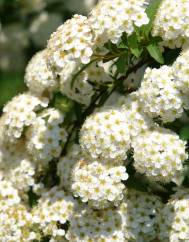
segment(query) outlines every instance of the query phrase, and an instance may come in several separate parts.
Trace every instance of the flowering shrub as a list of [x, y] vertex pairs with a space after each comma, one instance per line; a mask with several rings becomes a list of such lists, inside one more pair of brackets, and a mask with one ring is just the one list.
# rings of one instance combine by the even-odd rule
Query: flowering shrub
[[179, 132], [181, 120], [188, 120], [189, 98], [189, 44], [189, 16], [188, 12], [189, 0], [145, 0], [100, 0], [88, 16], [75, 15], [59, 27], [51, 36], [45, 49], [37, 53], [29, 62], [25, 72], [25, 80], [28, 90], [14, 98], [5, 105], [0, 121], [0, 241], [5, 242], [46, 241], [59, 242], [184, 242], [189, 241], [189, 185], [187, 133]]

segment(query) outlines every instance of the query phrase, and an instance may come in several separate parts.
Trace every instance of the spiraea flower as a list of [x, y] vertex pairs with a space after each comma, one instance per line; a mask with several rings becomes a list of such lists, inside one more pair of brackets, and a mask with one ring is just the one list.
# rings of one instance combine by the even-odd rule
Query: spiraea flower
[[34, 55], [28, 64], [26, 68], [25, 79], [26, 84], [28, 87], [31, 93], [41, 96], [44, 92], [46, 92], [50, 94], [57, 89], [58, 85], [58, 82], [54, 75], [52, 71], [48, 69], [46, 61], [46, 50], [43, 50]]
[[80, 209], [71, 217], [70, 224], [70, 226], [66, 235], [66, 237], [68, 241], [77, 242], [111, 242], [125, 242], [124, 235], [122, 229], [122, 223], [120, 214], [114, 209], [107, 209], [99, 211], [90, 209], [91, 208], [85, 207]]
[[123, 196], [123, 191], [125, 187], [122, 181], [128, 180], [128, 175], [126, 172], [126, 168], [122, 165], [117, 166], [113, 166], [111, 162], [107, 164], [102, 164], [98, 161], [88, 162], [84, 159], [80, 159], [76, 164], [73, 169], [72, 174], [72, 184], [71, 188], [75, 196], [81, 198], [82, 202], [89, 202], [92, 207], [99, 208], [109, 207], [112, 203], [115, 204], [122, 200]]
[[14, 155], [11, 153], [7, 152], [8, 154], [3, 158], [2, 163], [0, 171], [0, 178], [1, 180], [10, 182], [14, 188], [18, 190], [20, 197], [24, 197], [31, 187], [35, 185], [35, 180], [34, 178], [36, 174], [36, 165], [24, 154], [19, 154], [19, 153]]
[[143, 81], [140, 88], [138, 92], [140, 101], [143, 109], [150, 117], [155, 118], [160, 118], [164, 122], [171, 122], [178, 118], [182, 116], [183, 110], [183, 103], [182, 96], [177, 88], [174, 80], [173, 71], [171, 67], [163, 66], [159, 69], [155, 69], [147, 68], [145, 72]]
[[130, 130], [131, 138], [136, 136], [148, 129], [154, 125], [151, 119], [148, 115], [143, 112], [143, 109], [141, 104], [138, 99], [138, 92], [134, 92], [132, 93], [126, 97], [121, 97], [118, 102], [118, 105], [121, 105], [121, 108], [125, 114], [127, 119], [129, 130]]
[[88, 117], [85, 122], [81, 130], [80, 137], [80, 144], [84, 152], [94, 159], [107, 160], [113, 160], [118, 163], [120, 160], [125, 160], [127, 156], [126, 153], [129, 149], [131, 140], [130, 139], [130, 132], [126, 117], [122, 110], [114, 108], [105, 108], [105, 109], [95, 113]]
[[158, 220], [158, 215], [163, 206], [159, 198], [156, 196], [137, 191], [131, 190], [126, 190], [125, 195], [124, 201], [122, 203], [119, 208], [119, 212], [122, 218], [122, 223], [125, 239], [125, 241], [139, 241], [141, 242], [152, 241], [157, 238]]
[[159, 222], [158, 220], [159, 230], [158, 237], [160, 241], [161, 242], [167, 241], [174, 242], [184, 242], [188, 241], [189, 229], [189, 193], [188, 189], [184, 188], [179, 188], [176, 193], [175, 193], [164, 207], [159, 214]]
[[145, 12], [145, 1], [131, 0], [126, 1], [124, 0], [116, 0], [112, 1], [106, 0], [101, 0], [97, 5], [91, 12], [89, 17], [89, 21], [93, 30], [95, 35], [95, 39], [97, 46], [103, 44], [109, 40], [114, 43], [118, 43], [120, 41], [122, 33], [125, 32], [129, 35], [134, 32], [134, 25], [139, 26], [137, 27], [147, 24], [149, 20]]
[[171, 182], [172, 181], [179, 184], [183, 177], [184, 166], [183, 165], [184, 161], [188, 158], [188, 156], [185, 150], [186, 148], [186, 142], [182, 141], [176, 133], [167, 129], [163, 128], [156, 128], [152, 130], [149, 130], [137, 137], [133, 140], [132, 145], [134, 149], [134, 166], [138, 172], [145, 174], [148, 177], [153, 180], [162, 182], [163, 183]]
[[32, 213], [33, 219], [33, 224], [38, 225], [44, 236], [50, 236], [56, 240], [54, 241], [59, 241], [58, 239], [62, 238], [62, 241], [65, 234], [65, 230], [60, 227], [67, 223], [66, 222], [70, 220], [70, 219], [73, 214], [76, 204], [76, 202], [72, 196], [68, 195], [62, 190], [55, 186], [48, 191], [44, 192], [38, 202], [38, 205], [33, 209]]
[[21, 200], [18, 193], [17, 189], [16, 189], [12, 186], [11, 182], [2, 180], [0, 180], [0, 211], [6, 210], [7, 209], [14, 205], [19, 204]]
[[47, 166], [49, 161], [50, 161], [54, 158], [58, 158], [60, 155], [62, 148], [63, 143], [66, 141], [67, 133], [63, 127], [61, 127], [63, 123], [64, 119], [64, 116], [57, 110], [52, 108], [48, 108], [50, 109], [47, 109], [43, 112], [37, 117], [35, 122], [28, 130], [26, 136], [27, 134], [27, 142], [26, 147], [33, 160], [35, 160], [38, 167], [39, 168], [40, 166], [45, 167]]
[[4, 139], [11, 142], [14, 142], [22, 136], [25, 127], [28, 127], [34, 123], [36, 119], [36, 112], [45, 107], [47, 107], [48, 101], [46, 98], [39, 98], [29, 93], [25, 93], [15, 97], [5, 106], [3, 110], [4, 114], [4, 122], [5, 128]]
[[72, 61], [85, 64], [89, 63], [93, 52], [92, 47], [93, 49], [93, 36], [91, 26], [90, 26], [86, 17], [79, 15], [74, 15], [72, 19], [68, 20], [62, 25], [57, 29], [57, 31], [52, 34], [47, 47], [47, 59], [50, 66], [53, 71], [54, 69], [56, 73], [59, 74], [62, 72], [62, 69], [67, 62]]
[[3, 210], [0, 210], [0, 241], [5, 242], [29, 241], [40, 240], [40, 233], [38, 232], [36, 233], [33, 227], [32, 218], [31, 214], [27, 210], [25, 206], [21, 204], [17, 204]]
[[176, 60], [173, 65], [173, 73], [175, 80], [177, 88], [179, 89], [182, 94], [183, 98], [183, 101], [186, 109], [189, 109], [189, 100], [188, 96], [189, 92], [189, 66], [188, 68], [189, 60], [188, 62], [189, 54], [189, 49], [188, 49], [181, 51], [181, 54]]
[[158, 36], [162, 37], [164, 41], [167, 41], [168, 46], [172, 47], [181, 47], [187, 40], [189, 36], [189, 14], [188, 16], [189, 1], [187, 0], [163, 0], [161, 4], [156, 15], [155, 20], [153, 24], [153, 29], [152, 33], [154, 36]]

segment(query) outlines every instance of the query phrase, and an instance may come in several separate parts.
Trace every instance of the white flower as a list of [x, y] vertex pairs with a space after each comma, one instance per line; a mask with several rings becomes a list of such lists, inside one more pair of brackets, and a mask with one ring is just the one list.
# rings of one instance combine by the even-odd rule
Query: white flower
[[29, 191], [30, 187], [32, 187], [35, 183], [34, 177], [35, 175], [35, 164], [32, 162], [26, 157], [19, 156], [17, 157], [11, 157], [9, 161], [9, 163], [5, 163], [5, 166], [2, 172], [3, 179], [12, 183], [13, 187], [17, 189], [18, 190], [20, 195], [25, 195], [25, 193]]
[[184, 168], [183, 163], [189, 157], [185, 150], [186, 146], [185, 142], [179, 139], [179, 136], [175, 133], [169, 130], [162, 128], [155, 128], [155, 129], [147, 131], [142, 134], [134, 139], [132, 143], [134, 150], [134, 166], [138, 172], [143, 173], [151, 179], [157, 181], [163, 182], [164, 183], [172, 181], [179, 184], [183, 177]]
[[5, 242], [29, 241], [35, 240], [36, 239], [40, 239], [40, 234], [33, 231], [32, 224], [32, 217], [30, 213], [29, 213], [24, 205], [20, 204], [16, 204], [4, 210], [0, 209], [0, 241]]
[[81, 208], [81, 209], [77, 211], [71, 219], [70, 222], [70, 226], [66, 235], [66, 237], [68, 241], [77, 242], [113, 242], [125, 242], [124, 235], [122, 228], [122, 223], [120, 214], [114, 209], [107, 209], [99, 211], [90, 209], [90, 208], [85, 207]]
[[2, 209], [2, 211], [16, 204], [19, 204], [21, 200], [18, 194], [18, 191], [13, 187], [12, 183], [8, 181], [0, 180], [0, 212]]
[[47, 107], [48, 101], [46, 98], [39, 98], [29, 93], [25, 93], [15, 97], [7, 104], [6, 105], [3, 110], [4, 114], [4, 123], [6, 131], [5, 130], [4, 136], [7, 142], [8, 141], [15, 142], [16, 140], [22, 136], [25, 127], [27, 127], [31, 125], [35, 122], [36, 118], [36, 111], [37, 111], [45, 107]]
[[39, 227], [42, 231], [45, 237], [46, 236], [51, 236], [55, 239], [60, 236], [60, 238], [65, 234], [65, 230], [59, 228], [58, 223], [62, 226], [70, 219], [73, 214], [76, 205], [76, 201], [72, 198], [74, 197], [68, 195], [62, 190], [58, 187], [56, 186], [47, 191], [42, 193], [42, 195], [38, 202], [38, 205], [34, 208], [32, 212], [33, 220], [33, 224], [35, 224], [39, 226]]
[[54, 158], [58, 158], [60, 155], [62, 149], [61, 146], [66, 140], [67, 136], [67, 134], [65, 130], [61, 125], [63, 123], [64, 117], [60, 112], [54, 109], [50, 108], [48, 109], [47, 109], [36, 118], [35, 122], [28, 130], [26, 135], [27, 137], [27, 150], [31, 156], [33, 160], [35, 160], [38, 167], [43, 166], [40, 168], [45, 168], [48, 164], [48, 162], [52, 160]]
[[143, 111], [142, 105], [141, 104], [138, 99], [138, 92], [133, 92], [126, 97], [122, 96], [119, 100], [117, 105], [121, 105], [121, 108], [125, 114], [127, 121], [130, 124], [128, 125], [130, 132], [131, 138], [135, 137], [141, 133], [148, 129], [154, 125], [152, 121]]
[[126, 190], [124, 199], [119, 208], [119, 212], [122, 218], [122, 225], [125, 237], [126, 240], [131, 241], [138, 241], [142, 242], [151, 241], [156, 238], [158, 225], [157, 216], [161, 209], [162, 205], [160, 199], [156, 196], [137, 191], [131, 190]]
[[47, 67], [45, 56], [46, 54], [46, 50], [44, 50], [39, 52], [35, 55], [33, 57], [26, 68], [25, 80], [26, 84], [31, 92], [40, 96], [41, 95], [46, 91], [50, 93], [50, 94], [57, 89], [58, 85], [58, 83], [55, 77], [55, 76]]
[[76, 164], [73, 169], [72, 174], [72, 186], [71, 186], [74, 196], [80, 197], [83, 202], [88, 202], [91, 206], [99, 209], [100, 208], [108, 207], [112, 203], [116, 204], [118, 202], [123, 199], [123, 191], [125, 186], [121, 181], [128, 180], [128, 175], [124, 166], [113, 166], [110, 161], [108, 164], [101, 164], [99, 161], [89, 162], [84, 159], [80, 159]]
[[159, 231], [158, 235], [159, 239], [161, 242], [165, 241], [176, 242], [174, 241], [181, 242], [188, 242], [189, 230], [189, 195], [188, 190], [184, 188], [179, 188], [175, 194], [171, 196], [171, 198], [161, 211], [158, 217], [159, 219], [158, 223], [159, 225]]
[[127, 150], [129, 150], [130, 146], [130, 134], [128, 125], [126, 117], [122, 110], [113, 108], [107, 108], [99, 112], [95, 113], [88, 117], [83, 126], [81, 130], [80, 137], [80, 144], [84, 152], [94, 159], [99, 159], [103, 161], [109, 160], [113, 160], [116, 162], [126, 159], [127, 155], [126, 154]]
[[[159, 9], [156, 15], [155, 21], [154, 21], [152, 34], [155, 36], [159, 36], [163, 38], [163, 40], [168, 41], [167, 44], [169, 43], [175, 46], [180, 47], [186, 42], [189, 36], [189, 14], [188, 16], [189, 1], [187, 0], [163, 0], [161, 4]], [[181, 46], [178, 46], [178, 42], [179, 44]]]
[[173, 73], [175, 80], [177, 88], [181, 91], [184, 101], [185, 108], [188, 109], [189, 109], [189, 100], [188, 96], [189, 92], [189, 70], [188, 66], [189, 62], [188, 60], [189, 56], [189, 49], [188, 49], [181, 51], [181, 54], [176, 60], [173, 65]]
[[101, 0], [97, 5], [91, 12], [89, 17], [89, 21], [93, 30], [95, 34], [96, 44], [98, 45], [102, 45], [109, 40], [114, 43], [118, 43], [120, 41], [122, 33], [125, 32], [129, 35], [134, 31], [134, 25], [141, 26], [147, 24], [149, 20], [145, 12], [145, 4], [144, 0], [140, 1], [136, 0], [127, 0], [129, 1], [121, 0]]
[[52, 34], [47, 47], [47, 56], [48, 62], [51, 68], [56, 71], [57, 75], [61, 72], [62, 68], [68, 61], [72, 61], [81, 63], [86, 64], [90, 62], [90, 59], [93, 53], [92, 46], [93, 37], [92, 32], [91, 26], [89, 25], [86, 17], [79, 15], [74, 15], [72, 19], [68, 20], [62, 25], [57, 29], [57, 31]]
[[178, 118], [182, 116], [183, 110], [183, 101], [182, 96], [177, 88], [174, 80], [173, 71], [171, 67], [163, 66], [159, 69], [155, 69], [147, 68], [140, 88], [138, 92], [138, 97], [142, 105], [143, 110], [150, 116], [154, 118], [160, 117], [163, 122], [171, 122]]

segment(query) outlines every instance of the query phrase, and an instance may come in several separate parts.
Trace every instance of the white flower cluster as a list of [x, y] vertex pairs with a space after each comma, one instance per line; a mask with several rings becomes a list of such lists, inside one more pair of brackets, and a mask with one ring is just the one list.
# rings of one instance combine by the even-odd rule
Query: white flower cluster
[[46, 54], [46, 50], [44, 50], [39, 52], [30, 60], [30, 61], [26, 69], [25, 80], [26, 83], [31, 93], [39, 95], [39, 96], [43, 94], [45, 91], [50, 93], [50, 94], [57, 89], [58, 84], [53, 73], [49, 70], [48, 70], [45, 56]]
[[168, 46], [179, 47], [183, 45], [183, 44], [187, 42], [188, 44], [189, 30], [189, 14], [188, 16], [189, 1], [187, 0], [163, 0], [158, 11], [153, 25], [153, 29], [152, 33], [154, 36], [158, 36], [162, 37], [164, 41], [168, 41]]
[[85, 64], [89, 63], [93, 52], [92, 48], [93, 36], [91, 26], [89, 25], [87, 17], [79, 15], [74, 15], [73, 19], [68, 20], [62, 25], [57, 29], [57, 31], [52, 34], [47, 47], [47, 56], [48, 62], [51, 68], [56, 71], [57, 74], [60, 74], [65, 64], [70, 61], [73, 61]]
[[179, 184], [183, 176], [184, 168], [183, 163], [188, 157], [188, 156], [185, 150], [186, 146], [185, 142], [179, 139], [179, 136], [175, 133], [167, 129], [163, 128], [156, 128], [152, 130], [148, 130], [133, 140], [132, 145], [134, 149], [134, 165], [137, 171], [143, 174], [145, 174], [151, 179], [156, 181], [167, 182], [173, 181]]
[[[177, 58], [173, 65], [173, 73], [175, 78], [175, 82], [178, 89], [184, 94], [188, 95], [189, 93], [189, 49], [185, 49], [187, 50], [182, 51], [181, 55]], [[187, 104], [186, 102], [186, 106], [188, 106]], [[188, 101], [188, 98], [187, 99]]]
[[130, 138], [130, 134], [127, 122], [127, 119], [124, 113], [119, 109], [113, 108], [109, 108], [93, 114], [89, 117], [88, 117], [83, 126], [81, 130], [80, 137], [80, 144], [83, 150], [88, 153], [91, 158], [95, 159], [106, 160], [104, 161], [114, 160], [114, 162], [118, 162], [126, 159], [127, 156], [126, 153], [129, 150], [131, 141]]
[[11, 183], [7, 181], [0, 181], [0, 239], [2, 242], [6, 242], [27, 241], [31, 241], [37, 238], [35, 236], [35, 233], [32, 232], [31, 227], [31, 215], [27, 210], [25, 206], [21, 203], [21, 200], [16, 189], [13, 188]]
[[152, 241], [156, 238], [157, 234], [158, 224], [158, 215], [162, 208], [162, 204], [159, 198], [155, 196], [132, 190], [126, 191], [124, 200], [120, 206], [119, 211], [122, 218], [122, 224], [125, 238], [128, 239], [125, 241]]
[[154, 118], [160, 117], [163, 122], [172, 122], [177, 118], [181, 117], [183, 111], [183, 107], [182, 96], [176, 86], [174, 79], [172, 68], [167, 66], [163, 66], [159, 69], [155, 69], [147, 68], [145, 72], [144, 77], [138, 92], [140, 101], [142, 105], [144, 111], [150, 116]]
[[189, 193], [188, 189], [180, 188], [171, 198], [161, 211], [158, 217], [159, 217], [158, 226], [159, 224], [159, 231], [158, 235], [160, 242], [168, 241], [173, 242], [187, 242], [189, 237], [188, 238], [189, 232]]
[[117, 210], [113, 209], [106, 209], [101, 211], [95, 210], [93, 210], [87, 207], [79, 210], [78, 211], [78, 212], [74, 214], [70, 221], [70, 226], [66, 235], [67, 241], [78, 242], [114, 242], [125, 242], [124, 235], [122, 228], [122, 224], [121, 217]]
[[154, 125], [152, 121], [149, 117], [149, 116], [144, 113], [143, 110], [141, 103], [139, 102], [138, 93], [139, 92], [133, 92], [125, 98], [124, 96], [119, 99], [118, 103], [119, 107], [121, 105], [122, 112], [124, 112], [128, 123], [129, 132], [132, 138], [147, 130], [153, 126]]
[[8, 181], [4, 181], [0, 180], [0, 208], [2, 211], [5, 210], [10, 207], [14, 205], [19, 203], [20, 202], [20, 198], [16, 189], [12, 187], [12, 184]]
[[15, 142], [18, 138], [20, 138], [23, 133], [25, 127], [27, 127], [34, 123], [36, 119], [36, 111], [38, 111], [42, 108], [47, 107], [48, 102], [46, 98], [39, 98], [29, 93], [25, 93], [15, 97], [5, 106], [3, 110], [4, 114], [4, 123], [5, 129], [4, 138], [11, 142]]
[[[94, 53], [99, 53], [98, 47], [99, 45], [99, 39], [103, 35], [107, 36], [105, 42], [111, 39], [111, 35], [120, 35], [118, 36], [113, 36], [118, 40], [125, 31], [131, 34], [134, 30], [134, 23], [138, 26], [148, 23], [148, 18], [145, 12], [145, 2], [143, 1], [129, 0], [128, 2], [124, 0], [118, 0], [111, 2], [104, 0], [99, 2], [96, 8], [93, 10], [88, 18], [80, 15], [74, 15], [72, 19], [67, 21], [57, 29], [57, 31], [52, 34], [47, 46], [47, 52], [46, 59], [49, 67], [57, 76], [60, 82], [60, 90], [63, 94], [76, 101], [88, 106], [94, 93], [94, 89], [91, 83], [96, 84], [114, 81], [105, 72], [105, 70], [97, 63], [89, 64], [89, 67], [80, 73], [83, 67], [83, 64], [87, 64], [94, 61], [95, 57]], [[108, 21], [106, 26], [105, 21]]]
[[80, 242], [86, 242], [90, 241], [92, 242], [96, 241], [101, 242], [110, 242], [141, 241], [145, 242], [148, 241], [152, 241], [157, 238], [158, 232], [158, 215], [163, 206], [159, 198], [156, 196], [139, 192], [132, 190], [126, 190], [124, 201], [116, 208], [111, 208], [100, 210], [94, 210], [88, 207], [81, 207], [71, 218], [70, 222], [70, 226], [66, 235], [67, 241]]
[[15, 204], [15, 205], [3, 210], [1, 208], [0, 211], [0, 240], [3, 242], [12, 242], [33, 241], [37, 239], [39, 239], [38, 238], [37, 234], [33, 231], [32, 225], [32, 217], [30, 213], [29, 213], [24, 205], [20, 204]]
[[52, 240], [50, 241], [60, 241], [58, 240], [59, 238], [61, 242], [62, 237], [64, 236], [65, 232], [65, 230], [61, 228], [69, 219], [73, 214], [74, 210], [76, 204], [72, 196], [66, 195], [64, 191], [58, 187], [54, 187], [50, 190], [42, 193], [41, 197], [38, 202], [38, 205], [33, 209], [32, 214], [32, 222], [37, 225], [38, 225], [38, 228], [42, 231], [43, 235], [48, 236], [52, 236]]
[[37, 185], [36, 176], [37, 166], [28, 155], [26, 151], [26, 149], [23, 140], [22, 140], [16, 144], [12, 145], [13, 144], [0, 145], [0, 181], [2, 181], [10, 183], [13, 188], [16, 189], [19, 195], [23, 200], [27, 200], [27, 192], [31, 189], [29, 188], [34, 187]]
[[[149, 20], [145, 10], [150, 1], [140, 0], [101, 0], [88, 17], [76, 15], [58, 28], [51, 36], [46, 49], [36, 54], [29, 63], [26, 69], [25, 81], [30, 91], [14, 97], [4, 108], [0, 123], [0, 242], [16, 242], [41, 241], [45, 238], [52, 242], [154, 242], [158, 241], [181, 242], [189, 242], [189, 201], [187, 190], [180, 188], [164, 207], [157, 196], [136, 191], [130, 187], [141, 188], [137, 179], [143, 176], [154, 192], [161, 193], [164, 183], [173, 182], [179, 186], [184, 178], [185, 165], [188, 155], [186, 150], [187, 144], [173, 131], [166, 129], [164, 125], [181, 117], [185, 109], [189, 109], [189, 70], [188, 65], [189, 50], [185, 48], [172, 66], [163, 65], [159, 69], [148, 67], [144, 73], [145, 65], [135, 74], [131, 73], [123, 84], [124, 88], [123, 93], [129, 92], [118, 100], [121, 94], [117, 94], [102, 107], [102, 104], [116, 87], [114, 94], [119, 91], [113, 76], [115, 59], [110, 61], [102, 45], [109, 42], [120, 44], [122, 34], [131, 35], [135, 28], [147, 24]], [[172, 1], [164, 0], [157, 14], [153, 29], [153, 35], [162, 37], [164, 41], [179, 41], [188, 37], [188, 0]], [[64, 103], [56, 104], [57, 95], [62, 95], [63, 100], [71, 99], [83, 105], [77, 106], [73, 101], [73, 110], [63, 111]], [[132, 60], [133, 67], [140, 64], [140, 60]], [[131, 93], [132, 89], [138, 87], [141, 81], [141, 85], [137, 91]], [[131, 81], [136, 78], [137, 86]]]
[[66, 141], [67, 135], [65, 129], [61, 127], [62, 124], [64, 120], [64, 117], [60, 112], [55, 109], [49, 109], [51, 108], [44, 110], [36, 119], [34, 124], [29, 127], [26, 134], [27, 143], [26, 146], [28, 152], [36, 162], [37, 164], [40, 160], [40, 165], [44, 164], [46, 167], [46, 164], [54, 158], [58, 158], [60, 155], [62, 148], [62, 144]]
[[81, 197], [82, 202], [89, 202], [93, 207], [98, 208], [103, 208], [109, 206], [109, 203], [112, 202], [116, 203], [123, 199], [123, 191], [125, 187], [121, 181], [124, 181], [128, 179], [128, 175], [124, 166], [113, 166], [111, 163], [107, 164], [102, 164], [97, 161], [92, 162], [88, 162], [81, 158], [76, 164], [73, 169], [72, 178], [72, 187], [73, 194], [77, 197]]
[[35, 177], [36, 167], [34, 163], [26, 157], [20, 155], [11, 157], [9, 156], [9, 162], [4, 162], [3, 166], [0, 171], [0, 178], [4, 181], [9, 181], [12, 185], [12, 186], [18, 190], [19, 194], [21, 197], [25, 197], [27, 191], [28, 192], [30, 188], [31, 187], [35, 185]]
[[134, 26], [140, 26], [148, 24], [149, 20], [145, 12], [145, 1], [131, 0], [126, 1], [124, 0], [116, 0], [112, 1], [106, 0], [101, 0], [97, 6], [92, 10], [90, 14], [89, 21], [91, 25], [94, 32], [95, 38], [97, 45], [101, 45], [108, 41], [107, 39], [112, 41], [114, 43], [119, 43], [122, 33], [125, 32], [130, 35], [134, 32]]

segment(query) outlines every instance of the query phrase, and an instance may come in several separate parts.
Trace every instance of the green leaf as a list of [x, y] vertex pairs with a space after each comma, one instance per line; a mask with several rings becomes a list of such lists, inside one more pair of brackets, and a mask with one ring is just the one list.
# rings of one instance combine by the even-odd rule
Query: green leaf
[[151, 2], [153, 3], [150, 3], [146, 10], [146, 13], [150, 21], [149, 22], [147, 25], [142, 26], [142, 31], [146, 37], [148, 37], [151, 31], [155, 17], [156, 17], [156, 14], [162, 1], [163, 0], [155, 0], [153, 1]]
[[124, 44], [122, 40], [118, 45], [118, 48], [121, 49], [127, 49], [127, 45], [125, 43]]
[[162, 64], [164, 63], [164, 59], [160, 49], [158, 45], [155, 43], [150, 43], [146, 48], [151, 57], [157, 61], [158, 63]]
[[139, 58], [143, 51], [142, 48], [138, 42], [137, 35], [138, 34], [134, 33], [128, 37], [128, 46], [129, 46], [132, 53], [132, 54], [138, 58]]
[[185, 126], [180, 129], [180, 138], [184, 140], [189, 140], [189, 125]]
[[116, 64], [117, 68], [117, 72], [120, 73], [124, 74], [127, 70], [127, 62], [128, 58], [126, 54], [125, 54], [121, 56], [120, 56], [117, 61]]

